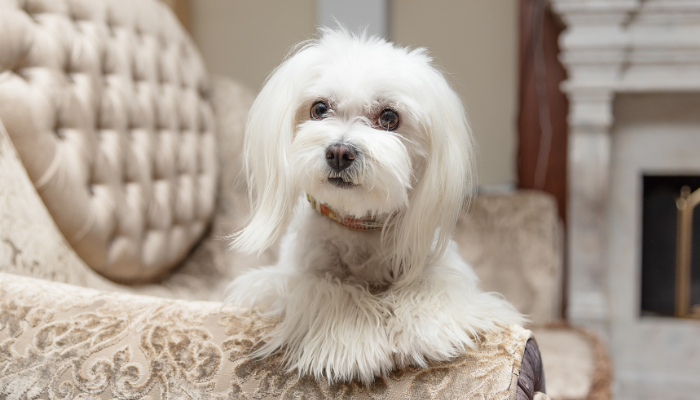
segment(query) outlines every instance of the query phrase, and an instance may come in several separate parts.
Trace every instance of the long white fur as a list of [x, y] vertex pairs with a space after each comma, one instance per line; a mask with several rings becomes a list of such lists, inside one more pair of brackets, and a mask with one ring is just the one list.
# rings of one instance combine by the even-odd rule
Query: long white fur
[[[351, 34], [341, 28], [336, 30], [323, 29], [321, 39], [307, 42], [272, 73], [252, 107], [246, 128], [245, 158], [254, 211], [248, 225], [233, 237], [233, 248], [246, 253], [262, 252], [284, 234], [279, 264], [248, 272], [231, 283], [225, 301], [282, 320], [255, 355], [266, 356], [281, 350], [287, 354], [289, 368], [332, 381], [359, 379], [366, 383], [398, 366], [412, 365], [425, 366], [428, 361], [457, 357], [465, 346], [474, 347], [480, 333], [524, 321], [521, 315], [498, 294], [480, 292], [474, 271], [461, 259], [451, 238], [457, 218], [473, 188], [474, 145], [461, 102], [442, 75], [433, 67], [425, 49], [407, 50], [377, 38]], [[346, 215], [360, 217], [370, 214], [387, 222], [382, 232], [357, 232], [341, 226], [310, 209], [299, 197], [305, 192]], [[329, 168], [324, 160], [327, 147], [337, 141], [352, 145], [360, 151], [352, 166], [339, 174]], [[387, 107], [400, 113], [400, 126], [395, 132], [377, 129], [376, 116]], [[320, 99], [331, 104], [329, 116], [322, 120], [309, 119], [310, 106]], [[341, 189], [328, 182], [328, 177], [340, 177], [356, 186]]]

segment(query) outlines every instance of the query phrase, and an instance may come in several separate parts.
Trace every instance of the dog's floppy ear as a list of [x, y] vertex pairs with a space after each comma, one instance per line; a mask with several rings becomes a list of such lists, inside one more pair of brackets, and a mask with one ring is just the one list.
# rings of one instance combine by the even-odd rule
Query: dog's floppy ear
[[309, 56], [307, 50], [302, 49], [299, 53], [288, 59], [272, 72], [253, 104], [249, 113], [245, 132], [244, 157], [249, 188], [249, 196], [253, 210], [251, 217], [243, 230], [232, 235], [232, 248], [243, 253], [260, 253], [273, 244], [285, 230], [291, 220], [298, 195], [298, 189], [290, 173], [289, 156], [296, 125], [295, 117], [300, 99], [300, 92], [306, 83], [304, 77], [308, 75], [307, 67]]
[[395, 223], [393, 234], [396, 248], [394, 268], [404, 282], [409, 281], [419, 273], [422, 266], [441, 259], [450, 241], [459, 215], [467, 205], [475, 185], [475, 149], [470, 129], [461, 101], [440, 72], [427, 64], [428, 72], [422, 75], [426, 83], [423, 87], [424, 96], [422, 100], [427, 115], [422, 122], [422, 129], [426, 137], [427, 153], [423, 173], [409, 196], [409, 207], [402, 212]]

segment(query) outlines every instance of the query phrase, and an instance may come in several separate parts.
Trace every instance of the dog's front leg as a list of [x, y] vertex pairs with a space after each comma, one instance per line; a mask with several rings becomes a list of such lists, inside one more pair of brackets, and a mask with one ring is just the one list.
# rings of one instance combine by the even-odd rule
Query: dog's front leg
[[393, 365], [392, 351], [384, 326], [388, 312], [383, 306], [381, 301], [360, 284], [345, 282], [331, 274], [320, 275], [303, 271], [288, 282], [287, 291], [284, 296], [284, 317], [282, 321], [270, 334], [259, 354], [264, 356], [283, 350], [288, 357], [288, 366], [292, 369], [296, 368], [301, 374], [310, 374], [317, 378], [332, 381], [348, 381], [356, 379], [369, 383], [377, 376], [390, 371]]
[[387, 332], [390, 342], [395, 350], [394, 356], [397, 366], [413, 365], [425, 367], [429, 361], [445, 361], [462, 354], [466, 346], [474, 349], [480, 334], [507, 326], [524, 322], [524, 317], [499, 294], [482, 292], [478, 287], [478, 280], [471, 267], [462, 260], [453, 244], [443, 260], [439, 263], [426, 268], [416, 280], [410, 284], [389, 292], [385, 297], [386, 307], [393, 309], [392, 317], [387, 324]]

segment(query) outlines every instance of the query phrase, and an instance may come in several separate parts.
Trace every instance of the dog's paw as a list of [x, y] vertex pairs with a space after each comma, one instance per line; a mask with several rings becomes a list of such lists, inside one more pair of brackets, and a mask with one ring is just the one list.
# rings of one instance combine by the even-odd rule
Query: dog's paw
[[318, 379], [325, 378], [330, 382], [358, 380], [365, 384], [370, 384], [378, 376], [387, 374], [393, 369], [394, 365], [392, 350], [384, 331], [364, 322], [340, 331], [329, 332], [312, 334], [313, 340], [302, 351], [294, 366], [303, 374], [310, 374]]
[[464, 352], [465, 347], [476, 348], [481, 334], [502, 329], [512, 324], [521, 324], [526, 320], [514, 307], [499, 295], [480, 291], [474, 283], [461, 274], [455, 274], [454, 264], [447, 266], [436, 266], [412, 286], [407, 286], [394, 292], [392, 296], [387, 298], [385, 307], [393, 311], [386, 324], [386, 331], [394, 351], [394, 357], [398, 368], [410, 365], [426, 367], [429, 361], [445, 361], [455, 358]]

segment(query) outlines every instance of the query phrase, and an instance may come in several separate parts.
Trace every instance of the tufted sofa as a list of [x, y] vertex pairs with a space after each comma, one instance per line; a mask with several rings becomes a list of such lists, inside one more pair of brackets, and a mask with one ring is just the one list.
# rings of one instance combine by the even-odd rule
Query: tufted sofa
[[[354, 383], [329, 385], [283, 370], [281, 359], [256, 360], [246, 356], [275, 322], [242, 316], [218, 302], [227, 283], [241, 270], [275, 262], [275, 247], [258, 258], [227, 252], [224, 235], [241, 224], [249, 212], [245, 181], [240, 178], [242, 133], [253, 94], [233, 81], [208, 76], [196, 47], [167, 8], [154, 0], [0, 0], [0, 397], [11, 399], [60, 398], [102, 399], [191, 398], [222, 399], [266, 398], [503, 398], [547, 398], [544, 394], [535, 395], [535, 379], [520, 380], [539, 366], [521, 364], [532, 332], [515, 327], [483, 337], [480, 348], [450, 362], [397, 371], [367, 387]], [[507, 195], [477, 197], [472, 212], [461, 216], [455, 238], [464, 257], [475, 267], [486, 289], [499, 291], [532, 318], [542, 350], [551, 398], [607, 398], [606, 355], [595, 337], [558, 323], [561, 280], [556, 209], [551, 198], [532, 191]]]

